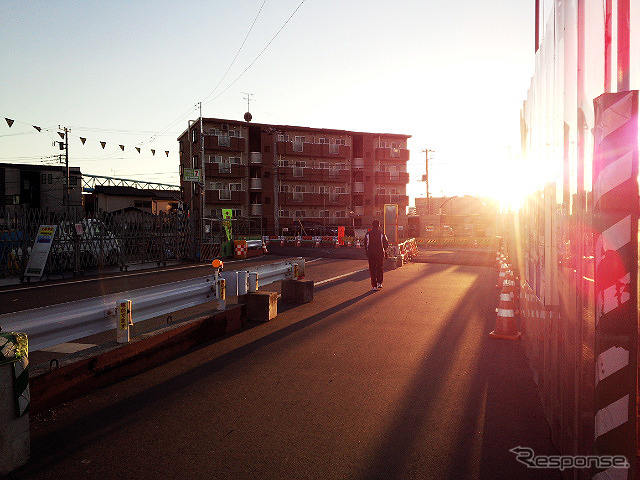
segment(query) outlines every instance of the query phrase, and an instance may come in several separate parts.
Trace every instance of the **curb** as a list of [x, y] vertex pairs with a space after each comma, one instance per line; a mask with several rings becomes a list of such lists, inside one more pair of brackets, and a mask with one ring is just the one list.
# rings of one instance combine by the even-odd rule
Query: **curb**
[[83, 355], [71, 357], [68, 362], [54, 370], [47, 370], [48, 365], [40, 365], [33, 367], [30, 383], [31, 395], [31, 413], [36, 414], [110, 384], [130, 377], [178, 357], [196, 346], [240, 329], [246, 322], [245, 305], [234, 305], [212, 315], [203, 316], [182, 324], [172, 326], [147, 334], [124, 345], [119, 345], [115, 342], [93, 349]]

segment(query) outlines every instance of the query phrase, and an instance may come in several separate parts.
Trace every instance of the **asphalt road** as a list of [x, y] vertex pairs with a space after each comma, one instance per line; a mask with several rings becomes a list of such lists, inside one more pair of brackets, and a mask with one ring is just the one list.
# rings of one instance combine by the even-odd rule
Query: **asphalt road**
[[[494, 269], [483, 267], [414, 263], [386, 273], [383, 291], [370, 293], [367, 271], [316, 286], [314, 302], [295, 307], [280, 305], [279, 316], [271, 323], [255, 324], [154, 369], [32, 418], [32, 460], [10, 478], [58, 479], [185, 478], [220, 479], [497, 479], [560, 478], [557, 471], [526, 469], [508, 449], [518, 446], [531, 447], [537, 455], [555, 453], [520, 343], [491, 339], [486, 335], [493, 329], [497, 299]], [[363, 268], [367, 263], [353, 260]]]

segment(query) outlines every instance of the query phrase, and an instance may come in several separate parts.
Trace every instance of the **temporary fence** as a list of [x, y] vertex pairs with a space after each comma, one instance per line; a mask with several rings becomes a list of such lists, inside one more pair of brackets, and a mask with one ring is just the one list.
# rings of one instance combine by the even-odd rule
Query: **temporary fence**
[[637, 3], [626, 0], [616, 2], [554, 1], [551, 6], [543, 38], [535, 58], [536, 69], [520, 117], [525, 173], [520, 180], [539, 179], [538, 185], [529, 185], [532, 192], [509, 226], [508, 239], [509, 251], [520, 273], [523, 297], [521, 323], [522, 339], [555, 444], [562, 455], [596, 456], [625, 456], [630, 466], [623, 468], [601, 467], [572, 469], [570, 478], [611, 478], [638, 479], [639, 430], [638, 391], [638, 91], [640, 87], [640, 58], [632, 47], [640, 44], [640, 19]]
[[111, 265], [125, 269], [132, 264], [146, 262], [164, 263], [168, 260], [194, 258], [193, 245], [194, 226], [187, 216], [176, 213], [163, 213], [156, 215], [139, 211], [124, 210], [116, 212], [85, 215], [75, 212], [50, 212], [45, 210], [10, 207], [0, 209], [0, 277], [23, 276], [39, 227], [44, 225], [55, 226], [55, 233], [44, 271], [45, 275], [82, 271], [87, 268]]

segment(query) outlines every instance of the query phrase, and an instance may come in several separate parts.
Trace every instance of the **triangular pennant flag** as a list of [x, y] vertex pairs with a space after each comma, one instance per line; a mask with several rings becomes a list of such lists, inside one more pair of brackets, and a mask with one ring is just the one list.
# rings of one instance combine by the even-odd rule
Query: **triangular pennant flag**
[[168, 157], [169, 155], [169, 151], [165, 151], [166, 156]]
[[155, 150], [153, 149], [151, 149], [152, 155], [155, 156]]
[[119, 147], [120, 147], [123, 152], [125, 148], [125, 146], [124, 145], [119, 145]]
[[87, 139], [83, 137], [79, 137], [83, 145], [85, 144], [86, 140]]
[[41, 132], [41, 127], [33, 125], [32, 125], [34, 129], [35, 129], [39, 132]]
[[5, 117], [5, 119], [9, 127], [10, 128], [11, 128], [14, 122], [14, 120], [10, 119]]
[[141, 151], [140, 147], [135, 147], [139, 154]]
[[106, 142], [102, 141], [100, 141], [100, 143], [103, 149], [105, 148], [106, 144]]
[[65, 134], [62, 132], [58, 132], [58, 136], [59, 135], [61, 139], [64, 139], [65, 138]]

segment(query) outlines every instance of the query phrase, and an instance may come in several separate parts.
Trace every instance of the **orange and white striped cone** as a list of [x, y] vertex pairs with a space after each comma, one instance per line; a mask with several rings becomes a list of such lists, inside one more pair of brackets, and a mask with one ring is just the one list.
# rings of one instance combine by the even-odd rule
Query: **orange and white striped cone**
[[498, 271], [500, 270], [501, 260], [500, 252], [497, 252], [496, 257], [495, 263], [495, 267], [496, 271]]
[[503, 284], [503, 282], [506, 276], [507, 267], [506, 263], [501, 263], [497, 282], [496, 287], [501, 288]]
[[519, 340], [521, 335], [517, 330], [513, 302], [511, 299], [510, 288], [507, 286], [501, 290], [500, 299], [497, 311], [496, 322], [494, 330], [488, 334], [491, 338], [495, 338], [509, 340]]

